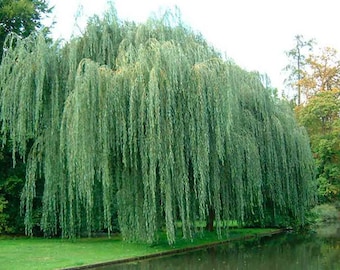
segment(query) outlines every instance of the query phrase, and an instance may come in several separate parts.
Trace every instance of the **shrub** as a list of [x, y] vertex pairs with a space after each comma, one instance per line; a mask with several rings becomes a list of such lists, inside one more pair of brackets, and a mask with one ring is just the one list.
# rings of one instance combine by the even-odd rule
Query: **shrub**
[[336, 209], [335, 205], [329, 204], [320, 204], [322, 205], [318, 205], [311, 210], [312, 214], [314, 215], [316, 223], [317, 222], [326, 222], [333, 221], [339, 219], [340, 215], [340, 212]]

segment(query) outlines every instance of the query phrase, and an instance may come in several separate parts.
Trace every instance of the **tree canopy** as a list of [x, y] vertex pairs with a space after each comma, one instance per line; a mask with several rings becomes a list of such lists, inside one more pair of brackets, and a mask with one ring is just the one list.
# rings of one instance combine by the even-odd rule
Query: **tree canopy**
[[[4, 232], [21, 233], [23, 232], [23, 221], [20, 215], [20, 196], [21, 190], [24, 184], [25, 174], [25, 166], [22, 162], [22, 160], [18, 160], [14, 169], [12, 165], [11, 147], [8, 143], [5, 147], [0, 149], [0, 209], [3, 209], [2, 227]], [[44, 18], [48, 16], [51, 10], [48, 6], [46, 1], [30, 0], [0, 0], [0, 64], [1, 62], [4, 42], [8, 34], [15, 33], [21, 37], [26, 37], [37, 30], [43, 28], [42, 22]], [[45, 28], [44, 33], [48, 35], [48, 28]]]
[[297, 92], [295, 97], [297, 105], [299, 105], [304, 101], [306, 92], [303, 92], [303, 86], [301, 85], [301, 81], [304, 77], [307, 64], [308, 66], [308, 53], [312, 51], [313, 47], [316, 43], [314, 39], [307, 40], [301, 35], [296, 35], [295, 40], [296, 44], [294, 48], [293, 48], [285, 53], [289, 59], [289, 64], [283, 69], [289, 74], [285, 82], [287, 86]]
[[[307, 42], [302, 40], [302, 36], [298, 36], [300, 43], [300, 57], [303, 61], [299, 70], [299, 77], [289, 77], [291, 85], [299, 86], [303, 102], [294, 108], [299, 122], [299, 123], [306, 127], [310, 137], [312, 150], [317, 166], [317, 171], [319, 202], [331, 202], [335, 200], [339, 200], [340, 192], [340, 151], [339, 123], [340, 109], [339, 104], [340, 74], [340, 62], [337, 51], [334, 48], [326, 47], [315, 50], [312, 45], [317, 43], [310, 41]], [[297, 70], [292, 66], [288, 65], [287, 68], [293, 75]], [[295, 48], [289, 52], [288, 56], [294, 57]], [[306, 50], [302, 51], [304, 47], [308, 47], [308, 55]]]
[[320, 202], [328, 202], [340, 199], [340, 142], [340, 90], [336, 88], [332, 90], [319, 92], [310, 98], [308, 104], [296, 108], [296, 114], [300, 123], [306, 127], [311, 140], [311, 144], [317, 166], [317, 174]]
[[36, 30], [42, 27], [41, 19], [42, 19], [44, 15], [48, 15], [51, 11], [51, 8], [48, 7], [48, 3], [44, 0], [1, 0], [0, 3], [0, 48], [1, 51], [0, 56], [0, 60], [1, 62], [3, 44], [6, 37], [9, 33], [15, 33], [22, 37], [26, 37]]
[[306, 69], [302, 71], [303, 76], [299, 82], [299, 84], [303, 89], [304, 94], [307, 100], [314, 96], [316, 94], [320, 92], [329, 91], [336, 89], [340, 89], [340, 61], [337, 56], [337, 52], [334, 48], [328, 47], [320, 49], [320, 53], [313, 53], [309, 55], [306, 61]]
[[[196, 229], [195, 222], [205, 220], [212, 208], [217, 222], [235, 220], [241, 225], [271, 225], [304, 224], [306, 211], [314, 201], [314, 165], [306, 132], [297, 123], [289, 106], [275, 97], [263, 84], [259, 74], [245, 71], [234, 64], [225, 60], [199, 35], [168, 14], [161, 19], [153, 18], [142, 24], [119, 21], [113, 10], [100, 19], [95, 16], [89, 21], [85, 33], [64, 45], [47, 43], [42, 35], [33, 35], [23, 39], [13, 35], [6, 39], [6, 50], [0, 69], [0, 108], [3, 139], [11, 141], [14, 151], [19, 153], [27, 162], [26, 183], [21, 197], [27, 234], [33, 233], [32, 209], [41, 197], [42, 209], [41, 228], [47, 236], [61, 233], [62, 237], [71, 237], [104, 229], [111, 230], [116, 216], [124, 239], [152, 242], [157, 241], [157, 230], [165, 227], [169, 243], [175, 242], [178, 222], [181, 223], [181, 237], [192, 238]], [[35, 187], [43, 184], [42, 195]], [[218, 234], [222, 234], [222, 227], [217, 227]]]

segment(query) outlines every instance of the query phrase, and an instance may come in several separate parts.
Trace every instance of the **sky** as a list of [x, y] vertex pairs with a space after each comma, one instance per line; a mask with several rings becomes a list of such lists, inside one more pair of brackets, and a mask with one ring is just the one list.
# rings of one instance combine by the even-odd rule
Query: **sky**
[[[258, 71], [269, 76], [272, 86], [282, 91], [284, 87], [283, 81], [288, 76], [282, 70], [288, 63], [288, 59], [285, 53], [294, 47], [294, 36], [303, 35], [306, 40], [313, 38], [317, 41], [316, 47], [330, 46], [340, 51], [340, 19], [337, 0], [196, 0], [113, 0], [119, 18], [123, 20], [143, 22], [152, 14], [159, 14], [167, 8], [178, 7], [181, 12], [182, 20], [196, 32], [200, 32], [207, 41], [224, 55], [232, 59], [241, 67], [249, 71]], [[107, 0], [49, 0], [50, 6], [54, 6], [54, 11], [51, 17], [55, 22], [52, 32], [54, 38], [61, 38], [68, 40], [73, 34], [77, 34], [84, 27], [87, 18], [95, 14], [100, 15], [108, 9]], [[75, 24], [75, 17], [82, 15]]]

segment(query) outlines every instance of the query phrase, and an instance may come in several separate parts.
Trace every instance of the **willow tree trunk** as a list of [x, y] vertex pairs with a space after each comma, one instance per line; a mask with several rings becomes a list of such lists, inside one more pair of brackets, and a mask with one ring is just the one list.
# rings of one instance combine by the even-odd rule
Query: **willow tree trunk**
[[214, 208], [210, 206], [208, 209], [208, 212], [206, 226], [206, 230], [210, 231], [210, 232], [214, 231], [214, 226], [215, 216], [215, 212]]

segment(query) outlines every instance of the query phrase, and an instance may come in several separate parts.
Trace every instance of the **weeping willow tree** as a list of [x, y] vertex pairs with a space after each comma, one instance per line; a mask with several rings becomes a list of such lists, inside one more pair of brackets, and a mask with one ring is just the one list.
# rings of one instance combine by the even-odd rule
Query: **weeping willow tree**
[[[90, 20], [84, 34], [63, 45], [59, 43], [50, 44], [38, 33], [24, 39], [12, 35], [7, 38], [4, 55], [0, 69], [0, 112], [3, 141], [10, 141], [13, 146], [13, 158], [17, 152], [27, 162], [26, 183], [22, 193], [22, 204], [27, 234], [32, 234], [33, 223], [32, 212], [37, 195], [36, 186], [39, 181], [43, 183], [41, 228], [46, 235], [60, 234], [64, 237], [72, 237], [105, 229], [111, 232], [114, 217], [118, 217], [120, 231], [126, 240], [157, 241], [157, 231], [165, 227], [169, 243], [173, 243], [177, 236], [192, 238], [196, 229], [194, 221], [205, 220], [212, 210], [216, 221], [236, 220], [241, 225], [278, 225], [284, 215], [288, 223], [304, 224], [304, 216], [314, 199], [313, 178], [313, 162], [306, 134], [296, 123], [291, 111], [265, 88], [259, 74], [246, 72], [234, 64], [225, 60], [200, 36], [167, 14], [162, 19], [149, 19], [144, 25], [119, 21], [114, 11], [101, 18], [95, 17]], [[175, 229], [179, 220], [181, 225], [181, 232]], [[218, 226], [217, 233], [221, 235], [223, 227]]]

